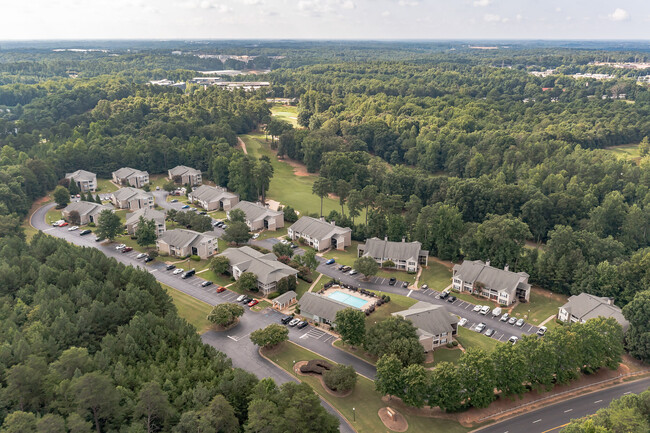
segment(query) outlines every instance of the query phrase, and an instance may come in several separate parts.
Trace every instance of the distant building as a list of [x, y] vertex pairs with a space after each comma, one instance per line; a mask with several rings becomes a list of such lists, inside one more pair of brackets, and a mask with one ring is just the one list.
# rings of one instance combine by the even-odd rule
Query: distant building
[[610, 318], [614, 318], [622, 327], [625, 333], [629, 327], [629, 322], [625, 319], [620, 308], [614, 305], [614, 300], [607, 297], [599, 297], [586, 293], [582, 293], [570, 297], [567, 303], [560, 307], [558, 313], [558, 320], [567, 323], [573, 323], [578, 322], [583, 323], [590, 319], [599, 317]]
[[274, 231], [280, 228], [284, 227], [284, 213], [281, 211], [274, 211], [261, 204], [245, 201], [241, 201], [230, 210], [239, 209], [243, 211], [245, 215], [245, 222], [251, 231], [264, 230]]
[[81, 192], [94, 192], [97, 187], [97, 177], [95, 173], [90, 172], [83, 170], [78, 170], [71, 173], [66, 173], [65, 178], [72, 182], [76, 183], [77, 186]]
[[273, 307], [280, 310], [286, 309], [297, 302], [297, 295], [295, 291], [291, 290], [286, 292], [283, 294], [273, 299]]
[[417, 334], [420, 343], [423, 347], [426, 353], [438, 347], [446, 344], [452, 341], [453, 336], [457, 334], [458, 324], [458, 317], [450, 313], [444, 306], [431, 304], [431, 303], [419, 301], [408, 309], [403, 311], [392, 313], [393, 316], [400, 316], [407, 320], [410, 320], [417, 329]]
[[408, 272], [417, 272], [419, 265], [428, 265], [428, 251], [421, 249], [421, 243], [416, 241], [414, 242], [393, 242], [386, 239], [383, 240], [376, 238], [367, 239], [364, 244], [358, 244], [358, 257], [367, 256], [372, 257], [380, 266], [387, 261], [391, 261], [395, 264], [394, 269], [404, 270]]
[[148, 172], [134, 169], [128, 167], [124, 167], [112, 173], [112, 178], [114, 182], [118, 185], [127, 186], [131, 186], [137, 188], [142, 188], [144, 185], [149, 183], [149, 177]]
[[72, 202], [62, 210], [63, 219], [70, 222], [70, 215], [74, 210], [79, 214], [80, 224], [81, 225], [92, 223], [97, 223], [97, 219], [100, 213], [104, 210], [112, 210], [111, 207], [85, 201], [80, 201], [76, 202]]
[[510, 305], [516, 302], [518, 299], [525, 302], [529, 302], [531, 286], [528, 283], [529, 274], [522, 272], [517, 273], [509, 271], [507, 265], [504, 270], [492, 267], [489, 262], [485, 263], [479, 260], [472, 261], [466, 260], [461, 265], [457, 264], [453, 266], [452, 288], [457, 291], [470, 293], [488, 298], [503, 305]]
[[329, 223], [322, 219], [320, 219], [304, 216], [288, 228], [288, 236], [293, 240], [300, 238], [304, 240], [308, 245], [319, 251], [325, 250], [331, 247], [335, 249], [342, 250], [346, 247], [351, 245], [351, 229], [337, 226], [333, 222]]
[[165, 232], [158, 237], [156, 244], [159, 252], [163, 254], [167, 254], [171, 256], [184, 257], [194, 255], [204, 259], [210, 258], [216, 253], [218, 246], [217, 241], [217, 237], [204, 233], [183, 229], [174, 229]]
[[201, 171], [188, 167], [180, 165], [168, 170], [168, 176], [170, 180], [175, 180], [175, 178], [180, 178], [180, 184], [184, 185], [188, 184], [192, 186], [201, 185], [202, 183], [202, 175]]
[[136, 210], [145, 208], [149, 208], [153, 209], [154, 205], [154, 198], [152, 194], [140, 189], [128, 187], [124, 187], [116, 191], [111, 194], [110, 199], [114, 206], [119, 209], [125, 209]]
[[230, 265], [230, 273], [237, 281], [243, 272], [250, 272], [256, 275], [258, 280], [258, 288], [265, 296], [276, 289], [277, 282], [286, 277], [297, 277], [298, 271], [295, 269], [278, 261], [276, 256], [272, 253], [264, 254], [248, 246], [244, 246], [239, 248], [229, 248], [219, 255], [228, 258]]
[[228, 211], [239, 202], [239, 196], [228, 191], [222, 187], [214, 187], [206, 185], [199, 186], [201, 187], [196, 188], [188, 194], [188, 199], [192, 202], [197, 204], [207, 211], [220, 210]]
[[156, 225], [156, 235], [159, 236], [163, 234], [166, 230], [165, 213], [151, 208], [142, 208], [126, 216], [126, 227], [129, 235], [134, 235], [141, 216], [146, 220], [153, 220]]

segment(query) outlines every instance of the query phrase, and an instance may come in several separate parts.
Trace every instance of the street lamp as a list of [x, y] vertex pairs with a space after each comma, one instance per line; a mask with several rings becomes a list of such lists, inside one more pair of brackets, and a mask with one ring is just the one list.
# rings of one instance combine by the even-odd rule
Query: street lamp
[[353, 422], [356, 422], [356, 412], [354, 407], [352, 408], [353, 412]]

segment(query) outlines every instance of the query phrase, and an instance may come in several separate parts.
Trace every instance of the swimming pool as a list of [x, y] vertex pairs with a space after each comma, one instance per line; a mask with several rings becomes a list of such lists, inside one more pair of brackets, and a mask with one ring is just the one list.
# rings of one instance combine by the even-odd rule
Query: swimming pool
[[361, 309], [367, 302], [366, 300], [358, 297], [354, 296], [338, 291], [334, 291], [326, 296], [327, 297], [346, 304], [354, 308]]

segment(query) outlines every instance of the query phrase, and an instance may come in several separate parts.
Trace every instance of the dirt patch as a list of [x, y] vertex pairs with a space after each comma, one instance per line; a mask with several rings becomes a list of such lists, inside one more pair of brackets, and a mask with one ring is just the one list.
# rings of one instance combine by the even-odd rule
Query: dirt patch
[[[306, 165], [302, 163], [292, 159], [286, 158], [282, 158], [278, 157], [277, 160], [283, 162], [289, 165], [294, 169], [293, 172], [294, 175], [302, 177], [313, 176], [317, 175], [317, 173], [309, 173], [306, 168]], [[270, 151], [275, 152], [277, 157], [277, 152], [273, 150]]]
[[329, 394], [333, 396], [341, 398], [349, 396], [353, 391], [353, 389], [345, 392], [341, 392], [332, 390], [324, 383], [323, 376], [318, 374], [305, 374], [300, 371], [300, 367], [307, 364], [309, 361], [302, 361], [295, 363], [293, 367], [294, 373], [300, 376], [310, 376], [314, 377], [318, 379], [323, 389]]
[[446, 267], [451, 270], [453, 268], [454, 264], [453, 262], [449, 261], [442, 260], [438, 258], [433, 256], [429, 256], [429, 260], [440, 264]]
[[408, 424], [404, 416], [402, 415], [394, 409], [390, 408], [391, 415], [388, 407], [383, 407], [378, 412], [379, 417], [386, 427], [393, 431], [401, 432], [405, 432], [408, 428]]

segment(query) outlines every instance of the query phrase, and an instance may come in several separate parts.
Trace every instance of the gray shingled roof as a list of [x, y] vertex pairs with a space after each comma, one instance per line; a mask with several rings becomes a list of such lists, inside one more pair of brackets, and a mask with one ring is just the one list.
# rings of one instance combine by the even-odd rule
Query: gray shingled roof
[[293, 299], [297, 297], [297, 295], [295, 291], [291, 290], [292, 291], [288, 291], [281, 295], [277, 297], [273, 300], [274, 303], [283, 304], [290, 302]]
[[244, 246], [239, 248], [229, 248], [219, 255], [224, 256], [228, 258], [231, 266], [236, 266], [244, 272], [251, 272], [256, 275], [259, 281], [264, 284], [275, 282], [285, 277], [292, 275], [297, 275], [297, 270], [281, 262], [277, 261], [277, 258], [274, 253], [264, 254], [248, 246]]
[[265, 218], [270, 216], [273, 217], [280, 215], [284, 215], [282, 211], [274, 211], [262, 205], [246, 201], [241, 201], [231, 209], [238, 209], [242, 210], [245, 214], [248, 221], [257, 221]]
[[628, 330], [629, 323], [624, 317], [620, 308], [614, 305], [609, 305], [610, 298], [600, 297], [585, 293], [581, 293], [570, 297], [567, 303], [562, 307], [572, 315], [584, 321], [594, 318], [603, 317], [607, 318], [612, 317], [622, 326], [624, 331]]
[[464, 281], [472, 284], [478, 282], [493, 290], [508, 292], [512, 298], [515, 294], [518, 286], [524, 289], [529, 288], [529, 284], [522, 282], [522, 279], [526, 279], [530, 276], [524, 272], [517, 273], [492, 267], [479, 260], [472, 261], [466, 260], [460, 265], [454, 265], [454, 276], [459, 278]]
[[416, 241], [414, 242], [396, 242], [379, 239], [375, 237], [366, 240], [365, 244], [359, 244], [358, 249], [364, 250], [364, 256], [369, 256], [377, 258], [396, 260], [415, 261], [417, 262], [420, 255], [428, 255], [428, 251], [421, 250], [421, 243]]
[[185, 174], [195, 175], [198, 174], [202, 174], [199, 170], [185, 166], [181, 165], [179, 165], [169, 170], [169, 174], [173, 177], [174, 176], [181, 176]]
[[238, 195], [228, 192], [225, 188], [219, 187], [214, 187], [207, 185], [202, 185], [195, 189], [190, 193], [193, 199], [207, 202], [211, 202], [220, 200], [224, 198], [236, 198]]
[[307, 216], [303, 216], [290, 227], [292, 231], [307, 235], [311, 238], [321, 240], [330, 238], [335, 235], [345, 233], [352, 230], [349, 228], [343, 228], [319, 219]]
[[346, 304], [327, 297], [310, 292], [306, 292], [301, 298], [299, 302], [300, 310], [301, 312], [305, 312], [325, 319], [331, 322], [335, 322], [337, 312], [347, 308], [352, 308]]
[[165, 213], [154, 209], [147, 208], [143, 208], [131, 213], [126, 215], [126, 225], [138, 222], [141, 215], [145, 220], [165, 221]]
[[114, 192], [113, 195], [118, 201], [138, 199], [151, 198], [154, 196], [152, 194], [140, 189], [136, 188], [128, 187], [124, 187]]
[[436, 305], [420, 301], [413, 305], [408, 310], [392, 313], [393, 316], [400, 316], [412, 322], [414, 326], [420, 330], [420, 334], [439, 335], [445, 332], [451, 334], [453, 330], [452, 324], [458, 323], [458, 318], [454, 315], [448, 312], [444, 306]]
[[96, 174], [88, 171], [82, 170], [77, 170], [77, 171], [70, 173], [66, 173], [65, 178], [72, 178], [77, 181], [92, 181], [96, 179]]
[[80, 216], [87, 215], [93, 215], [99, 213], [104, 210], [109, 210], [113, 208], [95, 203], [84, 201], [79, 201], [68, 204], [69, 205], [63, 210], [67, 212], [77, 211]]
[[129, 177], [136, 176], [144, 175], [149, 174], [145, 171], [142, 171], [128, 167], [124, 167], [119, 169], [112, 173], [118, 178], [121, 179], [128, 179]]
[[159, 240], [163, 241], [169, 245], [179, 248], [189, 247], [197, 245], [211, 238], [216, 239], [215, 237], [194, 231], [185, 229], [172, 229], [174, 230], [169, 230], [159, 236]]

